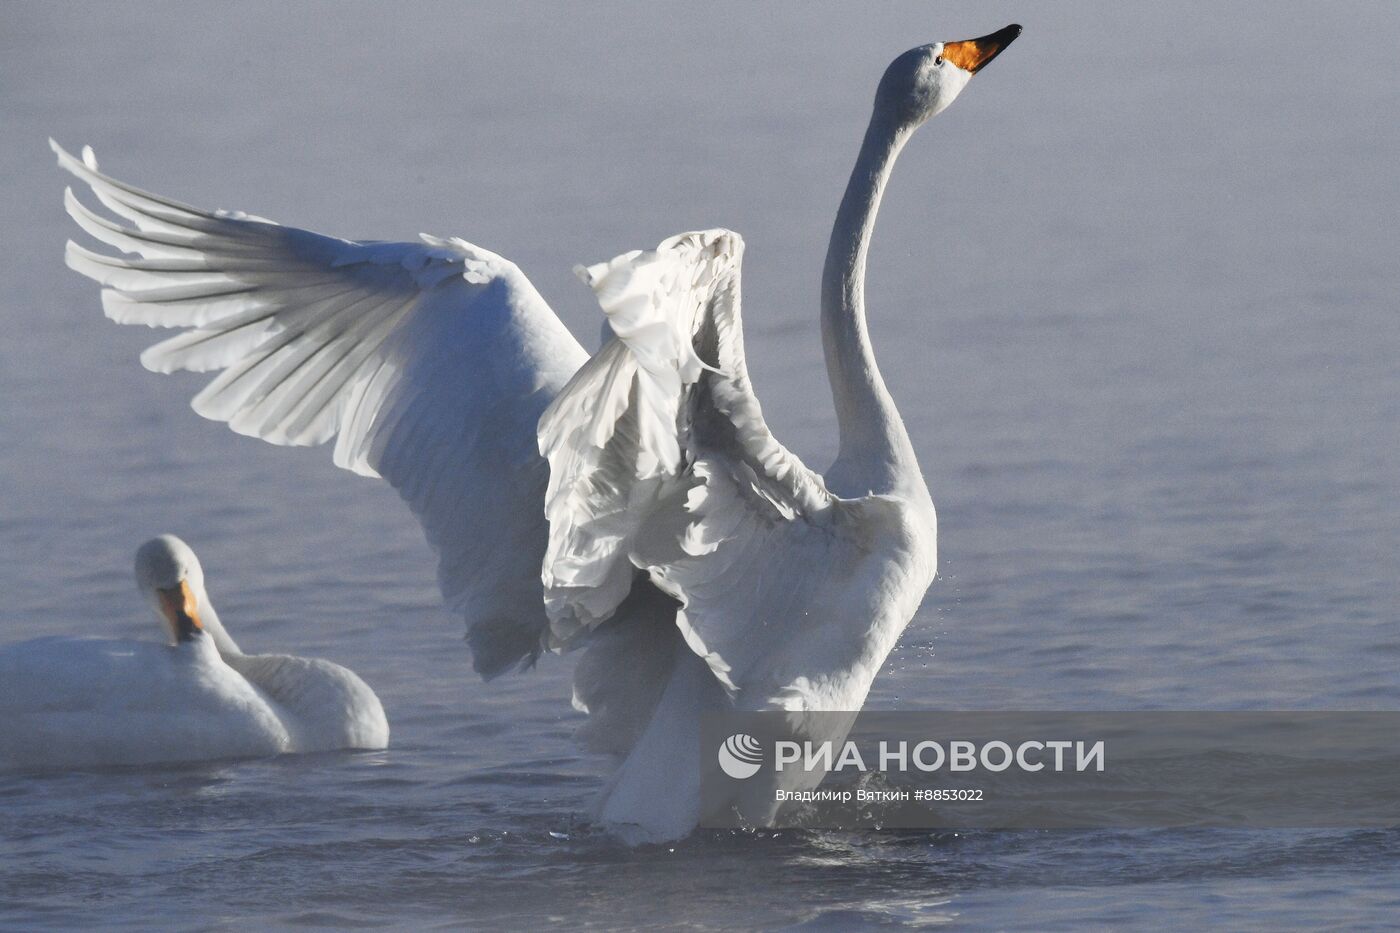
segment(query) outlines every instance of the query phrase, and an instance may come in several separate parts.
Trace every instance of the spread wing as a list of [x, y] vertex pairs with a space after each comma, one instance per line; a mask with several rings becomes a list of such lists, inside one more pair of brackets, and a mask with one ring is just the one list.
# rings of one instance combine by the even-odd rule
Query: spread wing
[[69, 241], [68, 266], [100, 283], [105, 314], [119, 323], [181, 329], [179, 333], [145, 350], [140, 360], [150, 370], [219, 373], [192, 401], [197, 413], [274, 444], [315, 445], [335, 438], [334, 463], [364, 476], [381, 476], [397, 489], [419, 519], [439, 557], [439, 579], [448, 607], [465, 615], [478, 670], [489, 676], [536, 658], [547, 624], [540, 596], [539, 570], [548, 534], [541, 508], [549, 472], [535, 445], [537, 418], [587, 356], [513, 262], [461, 240], [423, 236], [420, 243], [352, 242], [284, 226], [244, 214], [199, 210], [125, 185], [99, 173], [89, 149], [80, 161], [53, 143], [60, 165], [84, 183], [117, 220], [100, 215], [66, 191], [67, 212], [91, 237], [127, 255], [104, 254]]
[[[606, 621], [629, 591], [639, 571], [682, 604], [677, 620], [687, 642], [731, 692], [762, 690], [760, 701], [789, 704], [783, 693], [803, 690], [802, 677], [847, 668], [863, 632], [841, 647], [811, 636], [822, 621], [809, 617], [808, 603], [819, 579], [854, 572], [863, 553], [859, 530], [872, 500], [843, 500], [829, 493], [822, 479], [771, 436], [745, 368], [740, 313], [741, 238], [729, 231], [710, 231], [669, 238], [654, 251], [631, 253], [579, 272], [594, 289], [616, 336], [580, 370], [539, 421], [540, 446], [552, 471], [546, 507], [551, 534], [544, 567], [546, 601], [555, 639], [566, 642]], [[817, 656], [829, 650], [843, 654], [826, 664]]]

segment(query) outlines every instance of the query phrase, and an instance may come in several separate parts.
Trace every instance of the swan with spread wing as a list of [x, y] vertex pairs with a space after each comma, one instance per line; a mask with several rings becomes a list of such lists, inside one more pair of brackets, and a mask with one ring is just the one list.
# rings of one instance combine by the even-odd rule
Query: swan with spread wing
[[181, 329], [141, 354], [147, 369], [218, 372], [192, 402], [197, 413], [276, 444], [313, 445], [335, 439], [335, 464], [392, 483], [419, 519], [439, 559], [439, 581], [448, 606], [465, 617], [477, 671], [488, 677], [531, 664], [543, 650], [583, 648], [575, 673], [575, 705], [589, 714], [584, 736], [621, 760], [598, 805], [601, 820], [633, 840], [684, 836], [698, 820], [699, 717], [712, 709], [854, 710], [860, 707], [878, 670], [935, 576], [936, 515], [904, 426], [876, 365], [866, 325], [862, 283], [876, 214], [895, 159], [915, 129], [950, 104], [971, 78], [1021, 32], [1013, 25], [980, 39], [920, 46], [896, 58], [878, 85], [873, 114], [832, 231], [822, 282], [821, 328], [840, 433], [838, 458], [824, 476], [809, 469], [770, 434], [746, 373], [740, 315], [741, 238], [725, 230], [689, 233], [580, 271], [606, 313], [613, 337], [590, 359], [514, 263], [463, 240], [423, 236], [420, 243], [352, 242], [279, 225], [242, 213], [204, 211], [136, 189], [100, 173], [90, 150], [80, 160], [54, 145], [61, 166], [87, 185], [111, 218], [66, 192], [67, 211], [84, 231], [124, 256], [68, 244], [67, 263], [102, 285], [103, 310], [117, 322]]

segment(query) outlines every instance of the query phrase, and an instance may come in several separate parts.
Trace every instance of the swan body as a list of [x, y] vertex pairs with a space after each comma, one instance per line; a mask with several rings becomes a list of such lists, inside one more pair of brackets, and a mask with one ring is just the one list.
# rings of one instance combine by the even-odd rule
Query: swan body
[[240, 214], [204, 211], [133, 188], [100, 173], [89, 149], [78, 159], [54, 145], [61, 166], [85, 183], [118, 221], [100, 215], [67, 191], [68, 213], [93, 238], [135, 257], [120, 257], [68, 243], [67, 263], [103, 286], [103, 310], [117, 322], [182, 329], [141, 356], [153, 371], [221, 371], [192, 401], [196, 412], [276, 444], [318, 444], [335, 438], [335, 463], [391, 482], [420, 520], [439, 558], [439, 581], [448, 606], [465, 617], [477, 671], [488, 677], [532, 664], [542, 651], [580, 647], [573, 704], [589, 715], [582, 738], [620, 761], [598, 804], [599, 819], [631, 841], [677, 838], [698, 821], [698, 730], [702, 715], [718, 710], [856, 710], [936, 574], [936, 514], [904, 426], [878, 370], [867, 330], [862, 283], [875, 217], [895, 159], [915, 129], [953, 101], [971, 77], [1021, 32], [1014, 25], [981, 39], [917, 47], [890, 64], [833, 230], [822, 282], [821, 327], [840, 433], [839, 454], [825, 477], [808, 468], [769, 432], [746, 371], [740, 311], [741, 237], [725, 229], [684, 234], [580, 271], [606, 315], [610, 339], [590, 358], [513, 263], [465, 241], [423, 235], [419, 243], [350, 242]]
[[354, 672], [325, 661], [278, 655], [244, 655], [222, 627], [204, 590], [202, 571], [191, 549], [176, 537], [165, 535], [142, 546], [137, 559], [137, 580], [166, 625], [173, 644], [102, 638], [46, 637], [0, 648], [0, 767], [32, 769], [97, 767], [259, 756], [352, 748], [384, 748], [388, 738], [387, 722], [377, 697]]

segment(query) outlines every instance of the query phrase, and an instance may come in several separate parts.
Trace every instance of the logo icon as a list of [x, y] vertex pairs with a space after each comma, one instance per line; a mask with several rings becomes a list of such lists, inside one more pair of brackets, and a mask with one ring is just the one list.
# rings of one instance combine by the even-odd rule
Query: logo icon
[[728, 777], [740, 780], [750, 778], [759, 771], [763, 758], [762, 747], [758, 740], [746, 733], [735, 733], [722, 743], [718, 751], [718, 760], [721, 768]]

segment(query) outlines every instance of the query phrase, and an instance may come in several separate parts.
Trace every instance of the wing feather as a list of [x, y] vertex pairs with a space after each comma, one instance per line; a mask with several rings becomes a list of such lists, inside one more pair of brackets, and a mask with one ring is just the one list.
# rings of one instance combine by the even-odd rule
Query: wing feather
[[199, 414], [278, 445], [317, 445], [336, 437], [334, 463], [364, 476], [383, 476], [407, 501], [439, 556], [439, 581], [448, 606], [466, 617], [479, 671], [489, 676], [535, 659], [547, 630], [538, 574], [548, 535], [541, 507], [549, 471], [534, 442], [537, 418], [587, 356], [516, 266], [463, 240], [422, 236], [418, 243], [354, 242], [291, 228], [243, 213], [206, 211], [137, 189], [100, 173], [89, 149], [80, 160], [53, 144], [60, 166], [86, 185], [116, 221], [87, 207], [69, 187], [63, 202], [83, 232], [126, 255], [112, 255], [70, 242], [65, 253], [68, 266], [100, 284], [105, 314], [117, 322], [180, 330], [146, 350], [140, 360], [152, 371], [217, 372], [191, 403]]
[[[806, 672], [823, 669], [819, 650], [800, 645], [812, 575], [862, 565], [861, 528], [870, 500], [842, 500], [828, 492], [823, 481], [770, 434], [744, 363], [739, 288], [742, 240], [723, 230], [675, 236], [650, 252], [635, 252], [581, 271], [608, 316], [615, 338], [579, 371], [539, 421], [540, 448], [551, 464], [547, 505], [551, 536], [544, 566], [546, 602], [556, 643], [569, 643], [608, 619], [627, 595], [639, 570], [681, 605], [675, 620], [686, 642], [732, 694], [751, 692], [755, 704], [774, 702]], [[853, 668], [852, 658], [865, 649], [862, 633], [833, 649], [826, 668], [838, 675]], [[784, 670], [797, 651], [808, 663]]]

